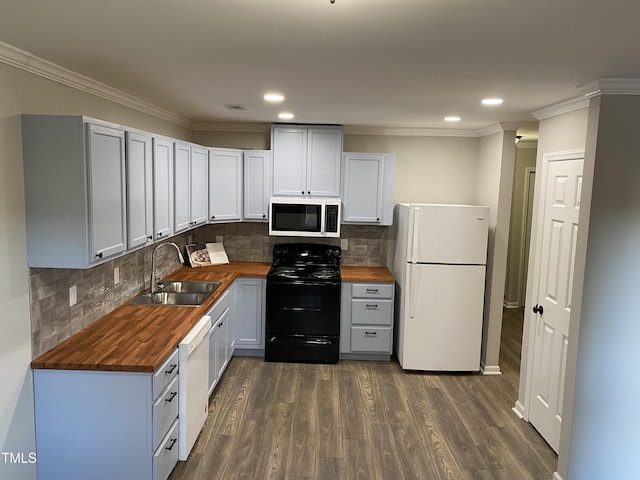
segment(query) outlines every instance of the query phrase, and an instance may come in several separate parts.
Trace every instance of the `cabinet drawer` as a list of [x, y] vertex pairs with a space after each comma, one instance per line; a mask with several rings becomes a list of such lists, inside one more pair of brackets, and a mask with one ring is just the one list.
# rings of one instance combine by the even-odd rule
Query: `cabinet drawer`
[[361, 327], [351, 327], [351, 352], [370, 352], [391, 353], [391, 327]]
[[177, 418], [171, 427], [169, 432], [164, 438], [153, 457], [153, 480], [166, 480], [169, 476], [174, 467], [178, 461], [178, 421]]
[[352, 324], [377, 325], [383, 325], [390, 326], [392, 319], [392, 301], [387, 299], [353, 299], [351, 308], [352, 310]]
[[159, 444], [175, 420], [178, 416], [179, 378], [176, 376], [171, 382], [165, 391], [159, 397], [153, 405], [153, 414], [154, 448]]
[[155, 400], [166, 388], [169, 384], [178, 374], [178, 352], [177, 348], [153, 375], [153, 399]]
[[393, 295], [393, 284], [388, 284], [373, 283], [371, 284], [353, 284], [352, 291], [352, 297], [375, 298], [381, 298], [392, 299]]

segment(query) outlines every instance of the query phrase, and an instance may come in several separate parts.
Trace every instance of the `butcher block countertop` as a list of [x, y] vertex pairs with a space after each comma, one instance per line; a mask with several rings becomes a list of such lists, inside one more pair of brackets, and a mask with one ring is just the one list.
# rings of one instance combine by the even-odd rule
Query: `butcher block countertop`
[[394, 277], [387, 267], [348, 266], [341, 266], [341, 273], [342, 281], [347, 282], [371, 282], [392, 283], [396, 282]]
[[[259, 262], [232, 262], [226, 265], [194, 268], [183, 267], [168, 276], [166, 280], [197, 281], [218, 281], [220, 285], [212, 295], [199, 307], [158, 306], [124, 304], [47, 352], [34, 359], [30, 365], [34, 369], [92, 370], [105, 371], [154, 372], [186, 335], [208, 311], [237, 277], [266, 277], [271, 264]], [[342, 280], [350, 282], [394, 282], [394, 278], [386, 267], [362, 267], [342, 266]]]

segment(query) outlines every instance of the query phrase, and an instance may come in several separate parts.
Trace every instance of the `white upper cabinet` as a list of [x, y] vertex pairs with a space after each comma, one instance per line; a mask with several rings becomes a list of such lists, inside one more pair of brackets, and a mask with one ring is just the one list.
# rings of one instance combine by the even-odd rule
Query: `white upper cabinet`
[[284, 196], [339, 197], [340, 191], [340, 167], [343, 133], [340, 127], [273, 125], [272, 130], [273, 170], [273, 195]]
[[178, 233], [190, 227], [190, 195], [191, 173], [191, 149], [189, 144], [174, 141], [174, 232]]
[[271, 195], [272, 175], [272, 156], [270, 151], [258, 150], [244, 152], [244, 187], [243, 220], [268, 221], [269, 199]]
[[357, 153], [345, 153], [343, 157], [343, 183], [342, 188], [343, 210], [343, 223], [388, 225], [392, 225], [395, 169], [395, 154]]
[[173, 141], [169, 139], [160, 137], [153, 137], [153, 170], [154, 240], [160, 240], [168, 237], [173, 234], [173, 174], [174, 169], [173, 154]]
[[22, 121], [26, 206], [28, 262], [30, 267], [61, 268], [86, 268], [125, 252], [127, 240], [126, 217], [125, 150], [124, 129], [120, 126], [78, 116], [55, 116], [23, 115]]
[[208, 169], [209, 163], [208, 152], [207, 148], [191, 145], [191, 176], [190, 195], [191, 199], [190, 210], [190, 215], [191, 225], [194, 227], [207, 222], [208, 216]]
[[152, 151], [152, 135], [143, 132], [127, 131], [126, 138], [127, 215], [127, 243], [128, 249], [144, 246], [153, 242], [153, 174]]
[[227, 149], [209, 149], [209, 221], [215, 222], [242, 221], [242, 166], [243, 156], [241, 150]]

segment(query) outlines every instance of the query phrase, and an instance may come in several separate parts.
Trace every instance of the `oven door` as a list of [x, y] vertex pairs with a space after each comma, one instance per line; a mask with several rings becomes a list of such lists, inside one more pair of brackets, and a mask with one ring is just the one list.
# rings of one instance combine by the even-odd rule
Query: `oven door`
[[288, 281], [268, 280], [266, 294], [266, 335], [303, 335], [332, 336], [339, 335], [340, 329], [340, 282], [330, 282]]

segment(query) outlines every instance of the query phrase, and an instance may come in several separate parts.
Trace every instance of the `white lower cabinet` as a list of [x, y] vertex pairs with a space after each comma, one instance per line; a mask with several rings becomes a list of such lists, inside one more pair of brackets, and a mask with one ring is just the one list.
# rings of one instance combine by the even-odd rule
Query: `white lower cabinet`
[[242, 353], [249, 354], [253, 353], [257, 355], [264, 353], [265, 343], [265, 300], [266, 280], [259, 278], [239, 278], [235, 282], [236, 288], [235, 348], [245, 351]]
[[211, 395], [225, 370], [233, 354], [235, 346], [235, 339], [233, 333], [234, 329], [235, 309], [235, 291], [236, 287], [234, 283], [220, 298], [211, 309], [208, 314], [211, 318], [212, 328], [211, 326], [209, 341], [209, 376], [208, 393]]
[[341, 315], [340, 351], [342, 357], [349, 358], [368, 358], [389, 359], [392, 353], [392, 342], [394, 303], [394, 284], [388, 283], [357, 283], [345, 282], [342, 284]]
[[176, 349], [154, 373], [34, 369], [34, 384], [38, 478], [47, 479], [138, 480], [166, 480], [178, 460], [178, 357]]

